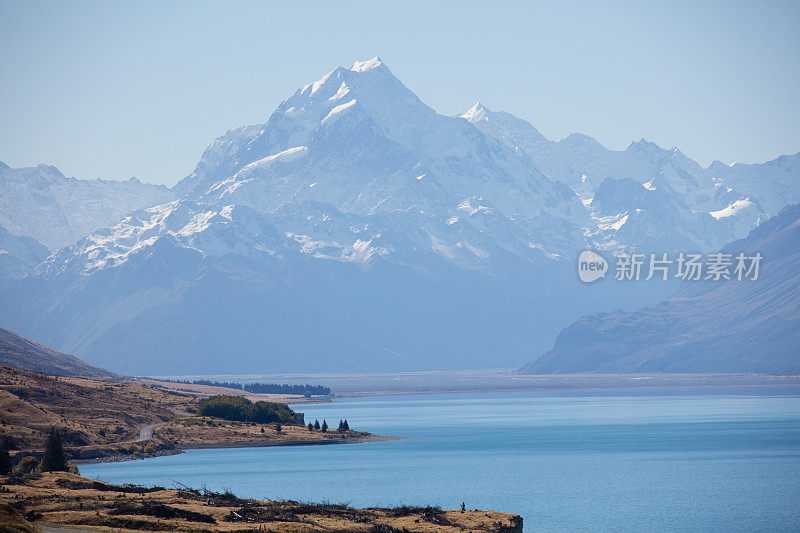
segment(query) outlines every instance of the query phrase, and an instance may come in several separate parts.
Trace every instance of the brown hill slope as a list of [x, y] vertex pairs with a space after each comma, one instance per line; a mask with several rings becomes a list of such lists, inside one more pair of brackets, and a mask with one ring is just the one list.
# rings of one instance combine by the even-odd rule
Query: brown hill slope
[[186, 408], [194, 400], [186, 396], [150, 388], [134, 383], [112, 383], [81, 378], [51, 376], [0, 365], [0, 432], [11, 438], [14, 449], [37, 449], [44, 445], [48, 428], [56, 427], [61, 431], [67, 446], [103, 445], [133, 440], [142, 426], [168, 421], [175, 417], [173, 409]]
[[26, 478], [0, 478], [4, 489], [0, 494], [0, 505], [9, 504], [39, 527], [65, 527], [71, 530], [114, 531], [252, 532], [257, 531], [282, 532], [381, 532], [385, 533], [422, 532], [460, 533], [464, 531], [505, 533], [521, 533], [523, 521], [521, 517], [511, 513], [477, 510], [463, 512], [442, 510], [436, 507], [408, 507], [357, 509], [341, 504], [315, 504], [281, 501], [241, 499], [229, 493], [224, 494], [188, 489], [147, 488], [130, 485], [111, 485], [63, 472], [54, 472]]
[[17, 368], [54, 375], [71, 376], [99, 379], [112, 379], [120, 377], [102, 368], [93, 366], [73, 356], [53, 350], [8, 330], [0, 328], [0, 364]]
[[[274, 446], [308, 444], [332, 444], [378, 440], [383, 438], [358, 431], [309, 431], [303, 424], [285, 424], [280, 429], [274, 424], [261, 424], [194, 415], [198, 399], [213, 393], [186, 393], [162, 388], [158, 382], [131, 378], [116, 382], [101, 381], [75, 377], [51, 376], [0, 365], [0, 437], [9, 437], [12, 451], [17, 460], [24, 454], [39, 454], [43, 448], [50, 427], [57, 427], [64, 440], [68, 457], [74, 459], [151, 455], [176, 452], [182, 448], [244, 446]], [[272, 395], [251, 394], [253, 401], [270, 400]]]

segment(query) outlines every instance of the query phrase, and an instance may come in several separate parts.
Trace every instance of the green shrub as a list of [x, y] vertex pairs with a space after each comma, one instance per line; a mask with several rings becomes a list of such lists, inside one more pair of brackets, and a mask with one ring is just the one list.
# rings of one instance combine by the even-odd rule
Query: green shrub
[[39, 464], [37, 459], [33, 456], [26, 456], [20, 461], [15, 469], [15, 473], [22, 474], [30, 474], [34, 472], [37, 468]]

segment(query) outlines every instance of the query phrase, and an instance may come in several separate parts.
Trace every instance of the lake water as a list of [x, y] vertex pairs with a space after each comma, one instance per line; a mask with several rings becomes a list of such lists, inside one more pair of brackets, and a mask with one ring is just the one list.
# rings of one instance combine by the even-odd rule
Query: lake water
[[332, 446], [195, 450], [179, 455], [129, 462], [80, 466], [83, 475], [110, 482], [170, 486], [175, 482], [215, 490], [229, 489], [241, 497], [340, 502], [362, 507], [404, 504], [437, 505], [455, 510], [464, 500], [468, 508], [503, 510], [522, 514], [527, 531], [623, 530], [738, 531], [800, 531], [800, 396], [797, 389], [742, 388], [738, 389], [554, 392], [519, 392], [382, 396], [345, 399], [329, 404], [298, 406], [308, 420], [324, 419], [335, 428], [340, 418], [347, 418], [352, 428], [380, 434], [407, 437], [398, 441]]

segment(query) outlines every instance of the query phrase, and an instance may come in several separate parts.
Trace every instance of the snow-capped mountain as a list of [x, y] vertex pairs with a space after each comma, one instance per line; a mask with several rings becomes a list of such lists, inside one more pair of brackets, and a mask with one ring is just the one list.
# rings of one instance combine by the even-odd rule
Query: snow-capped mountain
[[173, 193], [165, 187], [142, 183], [134, 178], [124, 182], [100, 180], [81, 180], [65, 177], [56, 167], [45, 165], [14, 169], [0, 162], [0, 224], [15, 235], [31, 237], [53, 250], [72, 243], [95, 230], [118, 222], [124, 215], [133, 210], [162, 203], [173, 198]]
[[[785, 155], [764, 163], [751, 165], [736, 163], [730, 165], [717, 161], [713, 162], [708, 171], [726, 190], [730, 189], [741, 192], [749, 198], [749, 204], [760, 206], [769, 215], [776, 215], [785, 205], [800, 202], [800, 152], [793, 155]], [[742, 201], [736, 207], [732, 206], [733, 211], [737, 213], [742, 209]], [[724, 216], [732, 216], [726, 212]]]
[[[643, 139], [634, 142], [624, 151], [609, 150], [592, 138], [581, 134], [572, 134], [558, 141], [551, 141], [538, 132], [534, 126], [505, 112], [494, 112], [479, 103], [461, 116], [486, 134], [503, 142], [506, 146], [528, 155], [537, 167], [549, 177], [569, 185], [584, 201], [592, 221], [586, 229], [587, 243], [605, 249], [632, 248], [646, 251], [688, 249], [708, 251], [716, 249], [735, 238], [742, 238], [763, 219], [778, 212], [786, 204], [800, 198], [800, 168], [798, 156], [785, 156], [761, 165], [727, 165], [717, 162], [705, 169], [676, 148], [667, 150]], [[598, 192], [606, 196], [610, 189], [622, 194], [614, 200], [614, 209], [610, 211], [609, 198], [604, 198], [605, 209], [599, 210], [593, 199]], [[666, 238], [667, 244], [654, 248], [662, 231], [674, 233]], [[606, 182], [610, 180], [629, 180], [630, 186], [620, 189], [620, 183]], [[654, 200], [662, 207], [653, 209]]]
[[33, 274], [1, 294], [0, 322], [55, 346], [68, 346], [87, 359], [130, 374], [157, 373], [248, 371], [336, 371], [432, 369], [512, 364], [543, 343], [561, 325], [610, 296], [582, 291], [538, 249], [530, 249], [536, 260], [515, 255], [476, 232], [463, 241], [481, 245], [430, 242], [430, 234], [404, 213], [382, 213], [367, 217], [335, 211], [329, 205], [306, 202], [268, 215], [244, 206], [213, 206], [182, 200], [135, 212], [111, 228], [100, 230], [47, 258]]
[[[704, 169], [679, 151], [639, 140], [623, 151], [609, 151], [592, 138], [575, 133], [557, 142], [546, 139], [528, 122], [477, 105], [460, 117], [442, 116], [426, 105], [377, 58], [335, 70], [291, 94], [263, 124], [235, 128], [210, 144], [193, 172], [171, 190], [139, 184], [69, 180], [50, 167], [12, 171], [0, 184], [44, 214], [26, 217], [14, 202], [0, 196], [0, 222], [16, 221], [10, 232], [76, 241], [52, 254], [23, 279], [0, 286], [0, 323], [33, 338], [121, 373], [165, 373], [247, 371], [396, 370], [515, 366], [547, 348], [556, 332], [585, 313], [652, 303], [672, 291], [672, 284], [581, 285], [575, 277], [575, 258], [584, 247], [662, 252], [714, 250], [747, 231], [777, 205], [776, 194], [795, 195], [794, 164]], [[746, 177], [754, 171], [771, 192], [770, 196], [756, 196]], [[136, 192], [125, 198], [125, 186]]]
[[573, 191], [543, 175], [527, 157], [486, 136], [462, 119], [439, 115], [402, 84], [378, 58], [364, 62], [357, 62], [349, 69], [339, 67], [317, 81], [305, 86], [283, 102], [264, 125], [243, 127], [230, 132], [210, 145], [194, 172], [177, 186], [177, 190], [200, 202], [245, 204], [268, 214], [284, 206], [309, 201], [327, 204], [343, 213], [370, 216], [380, 213], [403, 212], [415, 217], [432, 234], [429, 241], [444, 238], [431, 228], [447, 221], [456, 226], [469, 223], [465, 212], [490, 207], [503, 219], [513, 221], [529, 235], [522, 248], [532, 245], [570, 257], [583, 245], [581, 231], [586, 211]]

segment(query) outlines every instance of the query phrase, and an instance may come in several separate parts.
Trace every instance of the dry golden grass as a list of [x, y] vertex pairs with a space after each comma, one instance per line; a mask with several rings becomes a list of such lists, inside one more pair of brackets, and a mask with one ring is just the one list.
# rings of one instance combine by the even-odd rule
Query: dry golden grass
[[522, 531], [522, 520], [518, 515], [488, 511], [444, 511], [434, 508], [355, 509], [340, 505], [308, 504], [239, 499], [232, 495], [170, 489], [146, 491], [131, 487], [109, 485], [66, 473], [48, 473], [20, 480], [1, 478], [0, 504], [9, 504], [36, 525], [60, 526], [92, 531], [224, 531], [228, 532], [245, 531], [302, 532], [320, 531], [383, 532], [447, 532], [476, 531], [515, 533]]
[[[52, 376], [0, 366], [0, 433], [10, 438], [15, 457], [41, 451], [49, 428], [57, 427], [62, 435], [68, 455], [71, 459], [86, 460], [107, 457], [154, 455], [173, 452], [182, 448], [236, 446], [261, 446], [338, 443], [373, 440], [378, 437], [355, 431], [309, 431], [303, 426], [284, 425], [279, 433], [274, 425], [253, 424], [227, 421], [192, 415], [198, 399], [209, 394], [228, 393], [232, 390], [216, 387], [199, 386], [189, 394], [170, 387], [162, 388], [161, 383], [150, 380], [132, 380], [113, 382], [70, 377]], [[253, 400], [294, 400], [294, 398], [274, 395], [247, 394]], [[152, 435], [141, 435], [139, 431], [148, 426], [152, 428]]]
[[16, 449], [35, 449], [43, 446], [49, 426], [61, 429], [65, 443], [69, 446], [104, 445], [124, 442], [135, 438], [140, 427], [173, 419], [175, 415], [174, 411], [190, 407], [195, 398], [147, 387], [134, 383], [99, 381], [80, 378], [51, 376], [7, 367], [0, 367], [0, 430], [12, 439]]

